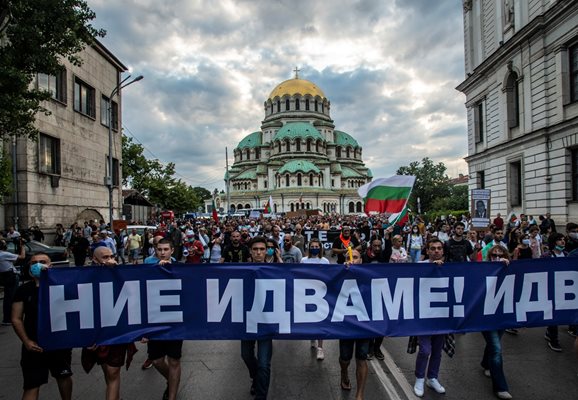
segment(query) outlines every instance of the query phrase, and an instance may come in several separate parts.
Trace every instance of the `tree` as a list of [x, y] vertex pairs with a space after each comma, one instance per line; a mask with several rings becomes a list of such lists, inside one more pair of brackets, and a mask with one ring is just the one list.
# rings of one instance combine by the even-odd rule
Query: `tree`
[[212, 197], [212, 195], [210, 191], [205, 188], [196, 186], [198, 187], [194, 187], [193, 190], [199, 200], [202, 202], [205, 200], [211, 199]]
[[413, 211], [418, 211], [417, 202], [419, 196], [422, 213], [433, 210], [433, 203], [436, 198], [446, 198], [451, 195], [451, 191], [449, 183], [449, 178], [446, 174], [446, 166], [442, 163], [435, 164], [432, 160], [425, 156], [421, 162], [415, 161], [408, 166], [402, 166], [397, 171], [397, 175], [411, 175], [416, 176], [416, 181], [409, 201], [410, 207]]
[[450, 195], [446, 197], [439, 197], [433, 200], [432, 205], [432, 210], [441, 211], [450, 211], [467, 210], [469, 209], [468, 202], [468, 185], [463, 185], [461, 186], [450, 186]]
[[40, 103], [49, 99], [51, 95], [48, 91], [39, 91], [31, 85], [37, 72], [55, 76], [62, 68], [61, 59], [66, 58], [74, 65], [81, 65], [82, 61], [78, 54], [84, 47], [93, 43], [97, 37], [103, 37], [106, 31], [93, 28], [90, 22], [95, 18], [95, 14], [84, 0], [0, 0], [0, 137], [13, 136], [27, 136], [35, 139], [38, 133], [34, 125], [37, 112], [49, 113]]

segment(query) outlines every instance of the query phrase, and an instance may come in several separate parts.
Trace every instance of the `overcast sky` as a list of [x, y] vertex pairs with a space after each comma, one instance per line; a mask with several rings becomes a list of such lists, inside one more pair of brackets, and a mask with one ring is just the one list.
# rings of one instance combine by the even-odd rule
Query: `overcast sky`
[[123, 90], [123, 126], [128, 136], [133, 136], [145, 146], [147, 157], [176, 163], [179, 178], [194, 186], [224, 189], [225, 147], [229, 148], [229, 162], [232, 163], [232, 150], [244, 136], [259, 129], [264, 116], [263, 103], [277, 84], [292, 77], [295, 66], [301, 68], [300, 77], [316, 83], [331, 102], [331, 115], [337, 129], [351, 134], [363, 148], [363, 159], [376, 178], [394, 175], [398, 167], [427, 156], [446, 165], [450, 176], [468, 172], [463, 158], [467, 155], [465, 96], [454, 89], [464, 78], [462, 0], [211, 0], [88, 0], [88, 4], [96, 13], [95, 27], [106, 29], [107, 35], [102, 41], [129, 69], [133, 76], [143, 74], [145, 79]]

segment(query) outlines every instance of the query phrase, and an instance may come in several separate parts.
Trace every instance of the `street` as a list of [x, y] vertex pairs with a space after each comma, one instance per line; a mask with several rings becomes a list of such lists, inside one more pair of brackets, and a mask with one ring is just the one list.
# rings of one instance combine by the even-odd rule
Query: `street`
[[[578, 395], [578, 359], [573, 349], [574, 339], [567, 334], [565, 327], [560, 327], [560, 337], [563, 353], [555, 353], [548, 348], [543, 338], [544, 328], [522, 329], [519, 336], [505, 335], [503, 339], [504, 353], [504, 367], [511, 393], [515, 399], [575, 399]], [[275, 341], [269, 398], [275, 400], [355, 399], [354, 363], [349, 367], [353, 390], [347, 393], [339, 388], [339, 369], [337, 340], [325, 341], [326, 357], [324, 361], [317, 361], [308, 341]], [[250, 379], [241, 358], [239, 341], [186, 341], [183, 347], [182, 376], [178, 399], [250, 400]], [[439, 395], [426, 388], [424, 399], [466, 399], [487, 400], [494, 399], [489, 378], [485, 377], [479, 363], [483, 350], [483, 340], [479, 332], [456, 336], [456, 355], [451, 360], [444, 354], [439, 378], [448, 393]], [[384, 361], [371, 360], [365, 400], [398, 399], [416, 399], [412, 391], [415, 355], [406, 354], [407, 338], [387, 338], [383, 347], [386, 357]], [[144, 371], [139, 368], [146, 356], [146, 346], [138, 344], [139, 350], [129, 371], [123, 370], [121, 394], [124, 400], [143, 399], [161, 399], [165, 385], [160, 375], [153, 368]], [[19, 399], [21, 395], [20, 343], [10, 326], [0, 328], [0, 346], [3, 356], [0, 362], [0, 399]], [[73, 356], [74, 386], [72, 399], [93, 400], [104, 398], [104, 384], [102, 372], [96, 367], [87, 376], [80, 366], [80, 349], [75, 349]], [[40, 399], [59, 399], [56, 382], [51, 378], [48, 384], [41, 387]]]

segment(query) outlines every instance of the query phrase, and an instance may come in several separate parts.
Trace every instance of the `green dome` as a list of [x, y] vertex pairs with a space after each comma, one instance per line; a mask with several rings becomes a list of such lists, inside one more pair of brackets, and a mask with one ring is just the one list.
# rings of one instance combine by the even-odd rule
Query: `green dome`
[[342, 176], [345, 178], [363, 178], [363, 175], [362, 175], [354, 169], [347, 167], [343, 166], [345, 167], [342, 167]]
[[281, 140], [288, 139], [292, 140], [296, 138], [311, 138], [315, 140], [324, 140], [324, 139], [317, 129], [312, 125], [308, 123], [302, 122], [294, 122], [285, 124], [276, 134], [273, 140]]
[[304, 160], [293, 160], [288, 162], [282, 167], [278, 171], [279, 174], [290, 173], [294, 173], [298, 171], [305, 173], [311, 172], [320, 173], [319, 168], [312, 163], [308, 161]]
[[339, 145], [344, 146], [350, 145], [354, 147], [359, 147], [359, 145], [357, 141], [350, 135], [346, 133], [341, 131], [336, 130], [334, 131], [335, 137], [335, 144]]
[[250, 169], [244, 171], [238, 175], [233, 178], [235, 179], [256, 179], [256, 170], [254, 169]]
[[373, 178], [373, 175], [371, 169], [368, 169], [367, 172], [367, 177], [372, 178]]
[[260, 130], [252, 133], [248, 135], [243, 139], [242, 140], [237, 147], [238, 148], [240, 149], [245, 148], [254, 148], [262, 145], [261, 134]]

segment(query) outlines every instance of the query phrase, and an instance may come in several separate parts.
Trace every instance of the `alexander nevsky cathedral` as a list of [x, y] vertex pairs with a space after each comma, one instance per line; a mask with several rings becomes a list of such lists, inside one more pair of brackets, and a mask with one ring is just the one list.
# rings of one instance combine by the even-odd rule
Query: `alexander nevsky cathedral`
[[[272, 211], [276, 213], [304, 210], [318, 210], [324, 213], [336, 212], [343, 214], [362, 212], [362, 202], [357, 193], [357, 188], [372, 180], [371, 170], [366, 167], [362, 158], [362, 147], [350, 134], [336, 129], [330, 113], [331, 105], [329, 100], [317, 85], [299, 77], [297, 68], [294, 78], [285, 81], [276, 86], [264, 103], [265, 117], [259, 130], [248, 135], [234, 148], [234, 162], [224, 179], [229, 181], [230, 210], [234, 212], [244, 209], [264, 207], [271, 195], [273, 202]], [[226, 198], [220, 206], [226, 209]]]

